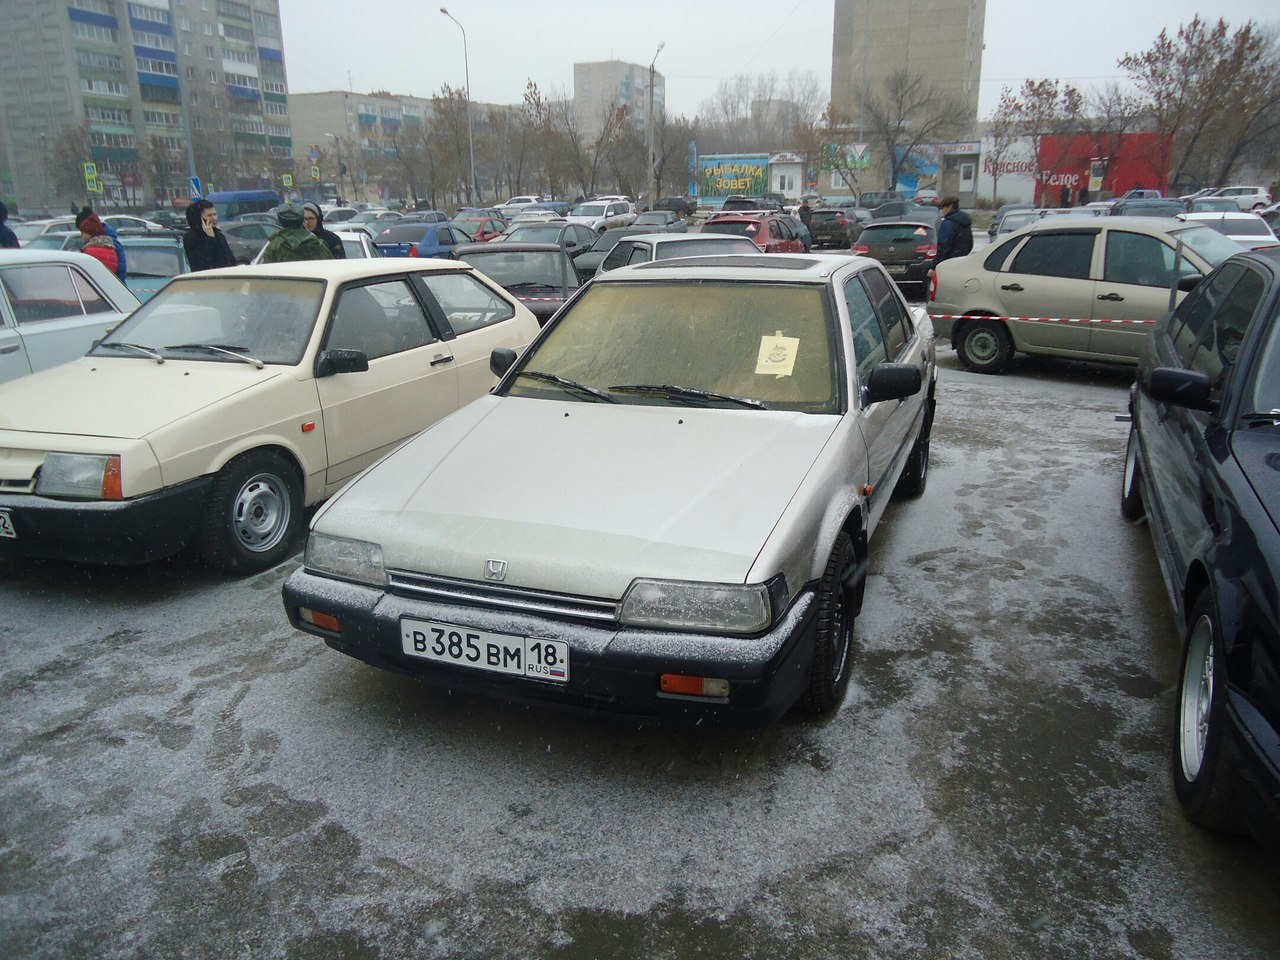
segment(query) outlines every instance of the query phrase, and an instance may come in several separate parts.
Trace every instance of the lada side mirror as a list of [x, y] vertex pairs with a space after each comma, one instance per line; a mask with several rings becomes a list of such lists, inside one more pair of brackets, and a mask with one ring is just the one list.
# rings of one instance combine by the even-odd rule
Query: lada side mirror
[[922, 379], [920, 367], [910, 364], [892, 363], [884, 362], [876, 365], [872, 370], [865, 387], [865, 404], [869, 405], [884, 400], [901, 399], [918, 393], [922, 387]]
[[342, 373], [363, 372], [367, 371], [369, 367], [367, 354], [360, 350], [348, 349], [330, 349], [321, 353], [317, 365], [317, 377], [326, 377]]
[[1151, 369], [1146, 379], [1147, 392], [1153, 399], [1189, 409], [1211, 411], [1218, 407], [1212, 396], [1212, 383], [1208, 375], [1199, 371], [1167, 367]]
[[491, 372], [497, 377], [502, 377], [514, 364], [517, 357], [514, 349], [503, 347], [499, 347], [492, 350], [489, 364]]

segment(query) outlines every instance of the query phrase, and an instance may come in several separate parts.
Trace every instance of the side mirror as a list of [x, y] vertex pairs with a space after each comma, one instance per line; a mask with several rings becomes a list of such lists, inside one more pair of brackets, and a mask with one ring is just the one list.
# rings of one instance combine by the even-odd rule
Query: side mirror
[[331, 349], [322, 352], [318, 358], [317, 369], [317, 377], [325, 377], [343, 373], [366, 372], [369, 367], [367, 354], [362, 351], [351, 349]]
[[1199, 285], [1204, 278], [1203, 276], [1197, 274], [1180, 277], [1177, 282], [1177, 289], [1181, 292], [1189, 292]]
[[869, 405], [884, 400], [901, 399], [918, 393], [922, 387], [921, 369], [915, 365], [885, 362], [878, 364], [873, 368], [865, 386], [865, 403]]
[[1177, 368], [1161, 367], [1150, 370], [1145, 383], [1147, 391], [1153, 399], [1193, 410], [1214, 411], [1218, 406], [1212, 395], [1212, 384], [1210, 378], [1202, 372]]
[[497, 377], [501, 378], [514, 364], [517, 358], [516, 352], [512, 348], [498, 347], [492, 350], [489, 365], [491, 372]]

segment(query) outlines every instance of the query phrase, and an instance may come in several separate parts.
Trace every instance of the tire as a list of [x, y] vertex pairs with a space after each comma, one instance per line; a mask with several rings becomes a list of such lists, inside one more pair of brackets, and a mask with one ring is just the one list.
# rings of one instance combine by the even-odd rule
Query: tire
[[1141, 493], [1141, 470], [1137, 457], [1138, 442], [1135, 428], [1131, 425], [1126, 449], [1120, 505], [1120, 513], [1126, 521], [1135, 522], [1141, 519], [1146, 513]]
[[808, 688], [802, 699], [804, 711], [816, 716], [829, 713], [842, 702], [848, 685], [853, 649], [853, 617], [850, 590], [845, 586], [846, 573], [857, 560], [850, 536], [841, 530], [834, 544], [818, 589], [818, 620]]
[[987, 374], [997, 374], [1004, 370], [1012, 357], [1014, 350], [1012, 338], [1007, 328], [998, 320], [979, 320], [966, 323], [956, 344], [956, 349], [962, 364], [968, 371]]
[[208, 565], [223, 572], [241, 574], [256, 573], [278, 564], [292, 553], [303, 524], [303, 508], [301, 484], [293, 464], [281, 454], [262, 450], [245, 453], [232, 460], [217, 474], [207, 500], [196, 543], [200, 555]]
[[1206, 828], [1229, 832], [1241, 832], [1241, 818], [1236, 815], [1236, 796], [1240, 781], [1233, 747], [1226, 740], [1225, 696], [1224, 691], [1226, 675], [1215, 611], [1209, 591], [1205, 589], [1197, 600], [1190, 617], [1175, 701], [1175, 726], [1172, 754], [1172, 776], [1176, 794], [1188, 818]]

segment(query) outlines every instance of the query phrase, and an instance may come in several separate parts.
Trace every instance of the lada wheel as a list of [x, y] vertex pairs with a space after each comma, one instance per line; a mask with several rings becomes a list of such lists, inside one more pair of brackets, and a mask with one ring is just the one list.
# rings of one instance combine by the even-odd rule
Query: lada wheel
[[1120, 507], [1122, 517], [1129, 521], [1136, 521], [1142, 518], [1145, 513], [1140, 486], [1141, 473], [1137, 458], [1137, 446], [1138, 442], [1135, 428], [1131, 425], [1126, 450]]
[[302, 525], [303, 509], [301, 487], [292, 464], [280, 454], [266, 451], [251, 451], [229, 462], [215, 478], [206, 506], [197, 542], [200, 554], [211, 567], [231, 573], [252, 573], [271, 568], [289, 555]]
[[966, 323], [955, 347], [963, 365], [969, 371], [990, 374], [999, 373], [1006, 367], [1014, 352], [1013, 340], [1007, 328], [998, 320], [980, 320]]
[[1231, 745], [1224, 740], [1225, 713], [1225, 672], [1211, 597], [1206, 589], [1195, 603], [1190, 620], [1177, 695], [1172, 763], [1172, 773], [1176, 794], [1190, 820], [1211, 829], [1233, 831], [1241, 829], [1234, 811], [1238, 777]]
[[818, 623], [809, 685], [803, 704], [809, 713], [823, 714], [835, 709], [843, 699], [848, 684], [853, 648], [853, 618], [850, 591], [846, 585], [850, 571], [857, 559], [850, 537], [843, 530], [837, 537], [818, 590]]

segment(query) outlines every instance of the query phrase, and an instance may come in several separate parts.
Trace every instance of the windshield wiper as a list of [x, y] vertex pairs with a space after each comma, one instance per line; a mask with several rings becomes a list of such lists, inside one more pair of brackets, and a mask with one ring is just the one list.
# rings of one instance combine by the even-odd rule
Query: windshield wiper
[[108, 348], [131, 349], [143, 354], [149, 358], [154, 360], [159, 364], [163, 364], [164, 358], [161, 354], [151, 348], [130, 342], [118, 341], [98, 343], [99, 348]]
[[544, 281], [522, 281], [506, 284], [506, 289], [512, 289], [533, 287], [544, 288], [553, 288], [558, 287], [558, 284]]
[[190, 344], [166, 345], [165, 350], [195, 350], [225, 355], [253, 365], [260, 370], [265, 365], [262, 360], [248, 355], [248, 347], [236, 345], [225, 345], [201, 343], [188, 343]]
[[617, 402], [609, 394], [596, 388], [553, 374], [541, 371], [526, 371], [518, 372], [517, 377], [528, 377], [542, 381], [556, 384], [566, 389], [581, 392], [604, 402], [612, 403]]
[[768, 409], [767, 404], [759, 400], [683, 386], [666, 384], [630, 384], [628, 385], [614, 385], [608, 388], [612, 392], [644, 393], [660, 395], [672, 400], [685, 400], [702, 401], [711, 400], [725, 401], [756, 409]]
[[1269, 412], [1255, 412], [1244, 414], [1240, 418], [1251, 426], [1259, 424], [1270, 423], [1274, 425], [1280, 426], [1280, 408]]

